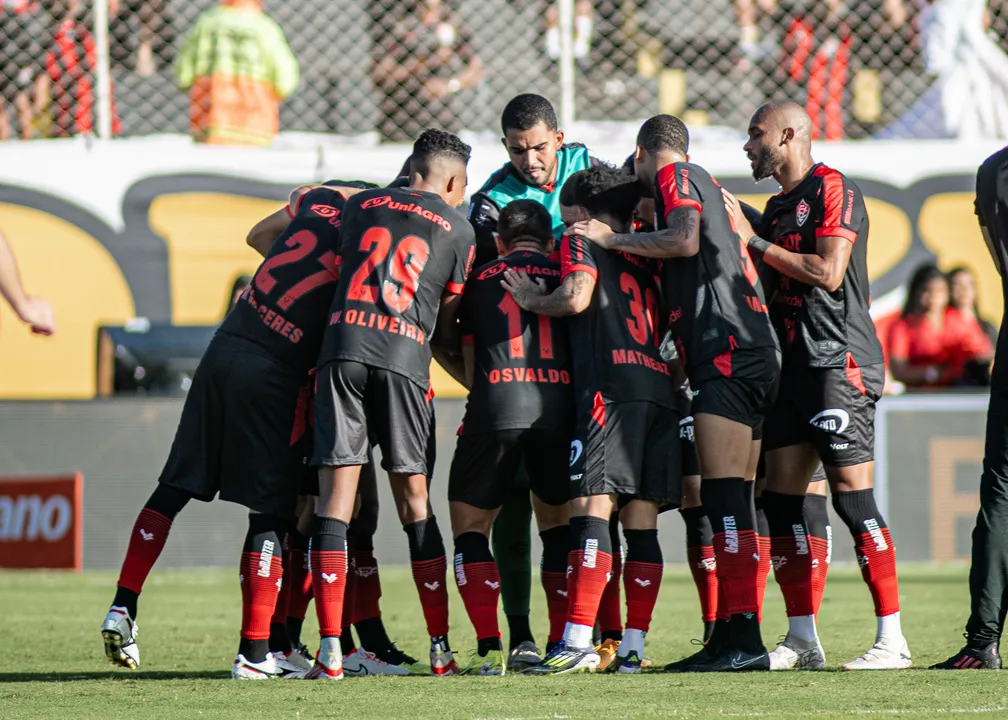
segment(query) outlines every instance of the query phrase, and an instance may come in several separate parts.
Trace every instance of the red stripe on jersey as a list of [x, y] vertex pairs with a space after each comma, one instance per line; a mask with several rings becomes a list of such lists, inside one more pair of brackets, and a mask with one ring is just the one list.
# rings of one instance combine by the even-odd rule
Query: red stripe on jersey
[[460, 283], [452, 282], [448, 282], [445, 286], [446, 291], [451, 294], [455, 295], [459, 295], [463, 294], [464, 288], [464, 284]]
[[837, 171], [824, 165], [819, 165], [814, 172], [814, 176], [822, 178], [823, 190], [822, 200], [824, 211], [822, 223], [816, 231], [816, 237], [833, 236], [842, 237], [852, 242], [856, 240], [857, 234], [843, 228], [844, 182], [843, 176]]
[[293, 212], [291, 211], [289, 203], [285, 207], [286, 212], [289, 218], [289, 219], [293, 220], [295, 216]]
[[565, 235], [561, 241], [560, 249], [561, 281], [570, 274], [577, 272], [584, 272], [588, 274], [595, 280], [597, 280], [597, 273], [596, 269], [580, 262], [583, 258], [584, 254], [580, 247], [575, 248], [572, 252], [570, 237]]
[[428, 389], [425, 396], [425, 399], [428, 405], [435, 397], [435, 391], [431, 382], [428, 380]]
[[582, 264], [574, 264], [572, 265], [565, 265], [562, 274], [562, 278], [564, 278], [571, 274], [578, 272], [583, 272], [591, 276], [593, 280], [597, 280], [597, 273], [596, 269], [590, 266]]
[[593, 407], [591, 413], [591, 419], [598, 425], [603, 428], [605, 427], [606, 417], [605, 403], [601, 392], [596, 392], [593, 403]]
[[853, 358], [852, 353], [848, 351], [846, 354], [846, 376], [848, 380], [862, 395], [866, 395], [867, 391], [863, 381], [862, 371]]
[[[680, 169], [680, 178], [675, 177], [676, 164], [671, 164], [664, 167], [657, 172], [657, 179], [662, 196], [666, 218], [669, 212], [679, 207], [685, 206], [695, 208], [698, 212], [702, 212], [702, 205], [695, 199], [682, 196], [689, 193], [688, 170], [685, 166]], [[682, 189], [678, 180], [682, 180]]]

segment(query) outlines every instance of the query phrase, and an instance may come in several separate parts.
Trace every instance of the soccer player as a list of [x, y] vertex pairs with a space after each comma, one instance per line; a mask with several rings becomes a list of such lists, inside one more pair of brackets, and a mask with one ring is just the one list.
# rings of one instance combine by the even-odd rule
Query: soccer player
[[304, 406], [310, 394], [305, 383], [319, 353], [329, 307], [336, 287], [338, 239], [344, 196], [329, 187], [294, 190], [287, 208], [293, 219], [271, 246], [253, 281], [220, 326], [202, 358], [187, 396], [171, 451], [156, 488], [134, 523], [113, 602], [101, 628], [106, 654], [112, 663], [133, 669], [139, 666], [136, 626], [138, 596], [167, 539], [174, 518], [192, 498], [210, 502], [215, 496], [249, 507], [249, 526], [239, 566], [243, 611], [240, 647], [232, 668], [232, 678], [263, 679], [303, 669], [296, 656], [278, 658], [269, 652], [270, 625], [283, 577], [281, 540], [294, 516], [298, 489], [296, 481], [302, 460], [296, 449], [305, 428]]
[[764, 412], [776, 393], [780, 358], [776, 338], [768, 318], [757, 272], [727, 213], [717, 183], [701, 167], [688, 161], [688, 131], [679, 118], [660, 114], [645, 122], [638, 133], [635, 161], [638, 179], [655, 194], [657, 230], [649, 233], [618, 232], [597, 219], [578, 222], [568, 230], [603, 247], [645, 257], [663, 258], [662, 287], [670, 312], [670, 325], [677, 350], [693, 388], [692, 410], [701, 469], [701, 502], [712, 525], [717, 575], [729, 620], [727, 630], [706, 645], [704, 656], [686, 669], [701, 671], [729, 671], [769, 669], [769, 658], [761, 637], [758, 616], [759, 547], [746, 479], [754, 477]]
[[[624, 635], [611, 669], [626, 673], [640, 673], [646, 635], [661, 581], [663, 561], [656, 531], [660, 506], [680, 504], [679, 419], [668, 367], [660, 356], [659, 293], [656, 277], [657, 263], [596, 248], [571, 232], [561, 244], [562, 285], [552, 293], [521, 270], [506, 270], [503, 282], [522, 308], [550, 317], [569, 317], [576, 404], [577, 430], [570, 451], [571, 512], [567, 586], [568, 598], [567, 622], [562, 640], [529, 674], [549, 674], [596, 669], [601, 658], [592, 645], [592, 630], [613, 563], [609, 519], [618, 507], [628, 548], [623, 577], [628, 616]], [[573, 175], [561, 189], [561, 210], [568, 227], [588, 217], [597, 218], [627, 232], [641, 191], [635, 179], [612, 166], [598, 165]]]
[[[860, 189], [844, 175], [811, 159], [810, 119], [798, 104], [788, 102], [764, 104], [752, 117], [745, 146], [756, 180], [774, 176], [783, 190], [768, 201], [762, 217], [762, 237], [756, 233], [730, 193], [724, 197], [733, 214], [741, 242], [780, 277], [769, 313], [783, 350], [781, 382], [784, 388], [768, 417], [766, 437], [767, 486], [763, 494], [763, 506], [777, 528], [774, 552], [796, 571], [781, 587], [789, 613], [789, 633], [772, 657], [772, 669], [820, 666], [823, 654], [816, 627], [810, 563], [798, 533], [808, 534], [803, 519], [805, 491], [820, 460], [828, 476], [834, 509], [851, 531], [862, 574], [874, 600], [878, 626], [874, 646], [844, 669], [897, 669], [911, 666], [910, 652], [900, 625], [897, 571], [892, 537], [876, 505], [872, 488], [875, 406], [884, 385], [883, 355], [869, 312], [869, 281], [867, 270], [868, 219]], [[777, 532], [791, 527], [786, 543]]]
[[[973, 536], [970, 578], [971, 613], [966, 626], [966, 645], [950, 658], [931, 667], [935, 669], [1001, 669], [1002, 663], [998, 648], [1008, 605], [1008, 549], [1005, 539], [1008, 535], [1008, 407], [1008, 375], [1005, 370], [1007, 334], [1002, 322], [991, 380], [991, 394], [987, 418], [985, 452], [980, 488], [980, 507]], [[977, 172], [975, 209], [984, 240], [1002, 280], [1003, 293], [1008, 307], [1008, 277], [1005, 270], [1008, 259], [1008, 147], [986, 159]]]
[[448, 641], [448, 603], [444, 544], [435, 518], [429, 514], [428, 488], [431, 417], [429, 367], [434, 326], [451, 331], [475, 249], [472, 228], [456, 208], [464, 199], [470, 147], [449, 132], [428, 129], [414, 143], [408, 187], [365, 191], [352, 197], [343, 211], [341, 238], [342, 271], [317, 367], [313, 466], [319, 467], [320, 488], [310, 552], [314, 595], [322, 645], [309, 679], [335, 679], [343, 677], [340, 640], [347, 571], [347, 529], [353, 513], [361, 465], [366, 462], [371, 435], [382, 451], [382, 466], [388, 473], [398, 512], [408, 538], [414, 577], [431, 639], [431, 673], [437, 675], [453, 674], [457, 670]]
[[573, 404], [568, 341], [565, 324], [522, 310], [499, 282], [504, 271], [517, 268], [544, 280], [549, 291], [560, 284], [560, 265], [549, 258], [555, 252], [550, 213], [536, 201], [524, 199], [509, 203], [500, 213], [498, 224], [499, 258], [473, 272], [463, 294], [460, 319], [467, 380], [471, 388], [450, 474], [449, 493], [455, 549], [455, 575], [459, 591], [477, 634], [478, 647], [464, 671], [484, 675], [504, 675], [505, 662], [497, 618], [500, 578], [489, 544], [490, 530], [498, 510], [515, 482], [519, 463], [525, 463], [543, 549], [541, 573], [549, 610], [551, 641], [560, 640], [566, 615], [566, 574], [569, 539], [568, 451], [573, 431]]
[[[498, 216], [506, 205], [516, 199], [531, 199], [540, 203], [551, 213], [552, 229], [557, 248], [563, 233], [563, 222], [560, 215], [559, 190], [572, 174], [588, 167], [593, 161], [583, 144], [564, 143], [564, 132], [559, 130], [555, 110], [547, 98], [534, 94], [521, 94], [511, 99], [501, 113], [502, 143], [509, 153], [509, 161], [493, 174], [472, 197], [469, 208], [469, 218], [475, 230], [477, 249], [475, 266], [482, 266], [498, 257], [494, 237], [498, 230]], [[520, 670], [540, 662], [541, 654], [535, 643], [529, 623], [531, 583], [530, 532], [532, 513], [527, 475], [520, 465], [517, 480], [504, 500], [492, 532], [493, 549], [501, 577], [501, 594], [509, 628], [509, 669]], [[615, 614], [619, 616], [618, 576], [616, 577]]]

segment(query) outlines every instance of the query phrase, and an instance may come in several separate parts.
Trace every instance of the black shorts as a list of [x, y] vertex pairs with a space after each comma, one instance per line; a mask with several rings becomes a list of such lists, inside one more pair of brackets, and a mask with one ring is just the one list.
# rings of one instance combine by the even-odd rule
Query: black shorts
[[199, 364], [185, 401], [176, 435], [159, 483], [182, 490], [203, 501], [210, 501], [216, 496], [258, 512], [288, 518], [295, 513], [302, 463], [299, 447], [300, 435], [305, 432], [304, 408], [308, 395], [303, 378], [295, 377], [285, 366], [258, 350], [257, 346], [238, 339], [216, 336], [211, 342]]
[[[486, 510], [500, 508], [517, 483], [527, 483], [527, 487], [545, 504], [553, 506], [561, 505], [569, 501], [569, 484], [570, 432], [538, 429], [508, 429], [460, 435], [450, 469], [448, 497], [451, 502], [462, 502]], [[518, 474], [523, 462], [526, 473]]]
[[702, 377], [708, 377], [693, 386], [692, 412], [694, 416], [703, 413], [720, 416], [749, 426], [753, 431], [753, 440], [762, 439], [764, 418], [777, 397], [780, 368], [780, 355], [774, 348], [734, 351], [731, 355], [731, 374], [727, 375], [710, 372], [697, 373]]
[[700, 470], [699, 461], [695, 444], [694, 424], [692, 414], [682, 418], [679, 422], [679, 441], [681, 457], [682, 477], [696, 476], [700, 476]]
[[382, 467], [386, 472], [412, 475], [419, 474], [430, 476], [433, 411], [428, 392], [406, 377], [395, 372], [350, 361], [338, 360], [319, 368], [316, 380], [314, 445], [311, 465], [336, 467], [367, 464], [369, 445], [377, 445], [382, 453]]
[[679, 439], [679, 414], [673, 409], [646, 401], [599, 403], [590, 416], [580, 422], [570, 449], [570, 497], [611, 494], [655, 502], [666, 507], [677, 507], [681, 504], [682, 488], [682, 463]]
[[787, 372], [782, 378], [783, 391], [768, 415], [764, 446], [768, 450], [804, 443], [812, 443], [824, 465], [837, 467], [857, 465], [874, 460], [874, 438], [875, 404], [881, 396], [884, 384], [884, 365], [878, 364], [864, 367], [808, 369]]
[[[765, 447], [761, 446], [755, 478], [758, 480], [766, 477], [765, 460]], [[821, 462], [820, 462], [810, 481], [811, 483], [828, 480], [824, 468]]]

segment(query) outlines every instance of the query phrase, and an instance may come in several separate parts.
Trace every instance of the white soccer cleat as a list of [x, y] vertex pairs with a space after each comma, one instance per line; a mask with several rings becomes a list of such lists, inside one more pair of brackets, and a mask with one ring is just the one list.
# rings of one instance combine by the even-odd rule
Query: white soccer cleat
[[372, 653], [362, 648], [357, 648], [351, 653], [343, 657], [343, 673], [347, 676], [360, 677], [372, 675], [383, 675], [406, 676], [411, 675], [409, 668], [382, 661]]
[[770, 670], [821, 669], [825, 667], [825, 656], [824, 651], [818, 639], [810, 642], [794, 637], [789, 633], [773, 652], [769, 652], [770, 664]]
[[313, 667], [313, 662], [296, 648], [289, 653], [285, 654], [278, 652], [272, 653], [276, 662], [277, 668], [281, 676], [285, 678], [292, 677], [301, 677], [309, 671]]
[[905, 669], [912, 667], [911, 653], [905, 638], [892, 643], [880, 640], [875, 643], [873, 647], [861, 656], [843, 666], [843, 670], [882, 670]]
[[111, 663], [134, 670], [140, 666], [140, 654], [136, 639], [138, 632], [137, 625], [125, 607], [117, 606], [112, 606], [108, 612], [101, 628], [101, 632], [107, 657]]
[[446, 642], [436, 638], [432, 638], [430, 653], [430, 674], [436, 676], [449, 676], [459, 674], [459, 669], [454, 659], [453, 652], [448, 647]]
[[338, 653], [329, 653], [324, 657], [320, 654], [316, 658], [314, 665], [309, 671], [300, 677], [309, 680], [338, 680], [344, 677], [342, 662], [342, 656]]
[[280, 671], [273, 654], [269, 653], [263, 662], [255, 663], [248, 660], [241, 654], [236, 655], [231, 671], [231, 679], [244, 680], [267, 680], [276, 678], [280, 676]]

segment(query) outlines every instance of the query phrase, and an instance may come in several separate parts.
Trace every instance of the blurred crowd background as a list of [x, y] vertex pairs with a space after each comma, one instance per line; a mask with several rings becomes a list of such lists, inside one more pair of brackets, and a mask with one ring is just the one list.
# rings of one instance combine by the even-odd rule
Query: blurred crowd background
[[[525, 90], [559, 98], [561, 44], [557, 0], [107, 0], [107, 34], [95, 25], [95, 0], [0, 0], [0, 140], [60, 137], [95, 132], [97, 103], [108, 102], [113, 136], [190, 132], [198, 141], [267, 145], [278, 131], [377, 136], [380, 141], [407, 142], [425, 125], [496, 135], [500, 108], [507, 98]], [[751, 112], [764, 98], [785, 96], [806, 102], [818, 138], [1008, 138], [1008, 0], [563, 0], [572, 4], [572, 56], [577, 120], [632, 121], [663, 111], [683, 115], [689, 123], [743, 128]], [[108, 72], [108, 98], [99, 97], [99, 75]]]

